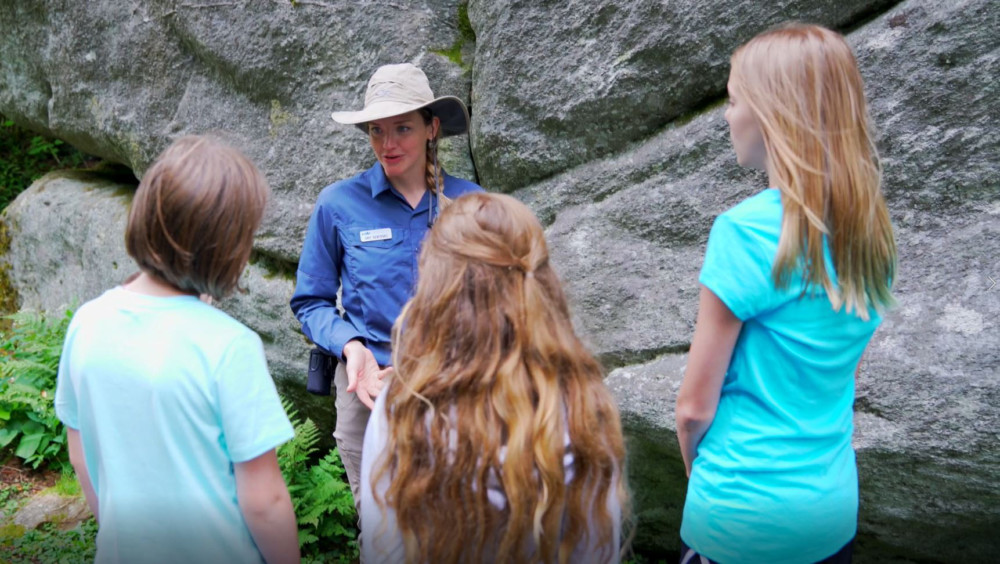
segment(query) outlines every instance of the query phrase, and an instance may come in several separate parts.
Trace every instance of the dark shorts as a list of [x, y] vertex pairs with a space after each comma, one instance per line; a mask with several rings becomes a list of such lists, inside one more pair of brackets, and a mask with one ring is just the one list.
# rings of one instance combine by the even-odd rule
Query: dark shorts
[[[854, 538], [842, 547], [837, 553], [821, 561], [816, 564], [849, 564], [852, 562]], [[680, 564], [718, 564], [718, 563], [700, 555], [688, 546], [681, 540], [681, 557]]]

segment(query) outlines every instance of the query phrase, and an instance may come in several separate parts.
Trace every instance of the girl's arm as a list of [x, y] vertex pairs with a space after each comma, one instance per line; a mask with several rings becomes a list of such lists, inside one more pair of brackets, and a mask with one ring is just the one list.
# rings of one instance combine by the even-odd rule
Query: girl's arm
[[255, 543], [268, 564], [287, 563], [299, 563], [300, 554], [296, 521], [290, 497], [277, 461], [275, 450], [272, 449], [262, 455], [247, 461], [234, 464], [238, 503]]
[[678, 394], [675, 416], [679, 443], [687, 474], [689, 478], [697, 447], [714, 419], [719, 402], [722, 386], [736, 341], [743, 324], [712, 291], [703, 286], [701, 290], [697, 320], [684, 378]]
[[405, 561], [405, 548], [402, 534], [399, 528], [395, 509], [384, 501], [391, 482], [391, 476], [387, 473], [382, 475], [378, 483], [372, 484], [373, 476], [381, 466], [383, 459], [388, 453], [388, 444], [390, 432], [386, 408], [386, 395], [383, 390], [376, 400], [365, 432], [362, 453], [360, 495], [360, 520], [361, 524], [360, 543], [362, 562], [383, 562], [392, 563]]
[[98, 500], [86, 467], [79, 431], [66, 426], [70, 461], [73, 467], [85, 496], [88, 505], [96, 520], [99, 522], [99, 511]]

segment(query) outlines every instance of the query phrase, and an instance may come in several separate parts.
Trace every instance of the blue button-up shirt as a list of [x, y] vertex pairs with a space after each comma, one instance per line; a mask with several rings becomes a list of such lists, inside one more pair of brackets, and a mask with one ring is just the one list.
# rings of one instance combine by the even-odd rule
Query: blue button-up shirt
[[[380, 164], [376, 164], [365, 172], [326, 187], [320, 194], [310, 220], [298, 267], [296, 287], [290, 305], [306, 336], [319, 347], [341, 357], [346, 343], [353, 339], [363, 339], [381, 366], [390, 365], [391, 327], [414, 290], [417, 273], [417, 261], [421, 243], [428, 230], [428, 210], [432, 195], [426, 191], [415, 210], [388, 181]], [[483, 189], [474, 183], [444, 174], [444, 194], [453, 199], [465, 193]], [[337, 294], [341, 287], [344, 316], [340, 317], [337, 307]], [[440, 208], [436, 203], [435, 216]]]

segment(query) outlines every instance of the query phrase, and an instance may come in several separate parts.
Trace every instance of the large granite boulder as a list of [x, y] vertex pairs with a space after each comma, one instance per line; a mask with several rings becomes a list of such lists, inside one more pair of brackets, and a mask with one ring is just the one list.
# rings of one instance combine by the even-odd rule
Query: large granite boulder
[[720, 2], [640, 0], [595, 2], [580, 0], [550, 2], [470, 0], [469, 17], [477, 35], [473, 79], [473, 144], [477, 171], [485, 186], [506, 191], [520, 188], [596, 158], [621, 152], [623, 145], [649, 137], [680, 116], [701, 108], [724, 95], [731, 50], [761, 31], [789, 19], [811, 21], [838, 28], [849, 27], [892, 3], [887, 0], [776, 0], [768, 2]]
[[[353, 127], [335, 124], [329, 114], [333, 109], [360, 108], [368, 78], [379, 64], [411, 61], [425, 69], [436, 92], [456, 95], [468, 101], [470, 77], [461, 64], [435, 51], [445, 51], [460, 40], [458, 0], [429, 0], [421, 2], [279, 2], [264, 0], [240, 2], [154, 0], [129, 4], [113, 1], [88, 2], [86, 6], [52, 0], [34, 2], [6, 2], [0, 11], [0, 112], [21, 125], [69, 141], [83, 151], [129, 166], [139, 178], [151, 162], [173, 139], [184, 134], [214, 132], [248, 154], [267, 176], [275, 195], [256, 244], [258, 251], [292, 265], [296, 264], [309, 214], [321, 187], [369, 167], [374, 161], [365, 137]], [[444, 160], [454, 172], [472, 174], [467, 135], [450, 140]]]
[[[885, 171], [885, 186], [899, 243], [898, 307], [887, 315], [865, 358], [858, 384], [855, 421], [862, 496], [857, 560], [894, 562], [991, 561], [1000, 520], [998, 433], [1000, 306], [1000, 181], [999, 151], [1000, 8], [990, 0], [871, 2], [674, 3], [470, 1], [467, 20], [461, 2], [393, 3], [177, 3], [160, 0], [122, 8], [107, 2], [74, 12], [53, 1], [0, 7], [0, 113], [141, 172], [172, 137], [185, 133], [214, 130], [260, 162], [276, 193], [244, 282], [250, 291], [219, 305], [264, 336], [269, 360], [286, 393], [301, 394], [306, 345], [286, 306], [307, 215], [319, 187], [371, 162], [363, 136], [329, 122], [328, 109], [359, 105], [368, 73], [380, 63], [410, 59], [426, 68], [438, 92], [473, 92], [472, 159], [465, 138], [451, 148], [452, 167], [528, 202], [546, 224], [554, 263], [563, 276], [581, 334], [606, 363], [629, 433], [630, 469], [637, 517], [636, 550], [651, 557], [674, 554], [686, 482], [673, 431], [673, 409], [697, 308], [697, 276], [712, 218], [765, 185], [765, 177], [736, 167], [720, 105], [732, 48], [772, 24], [793, 16], [848, 29], [866, 81]], [[132, 186], [89, 176], [59, 175], [44, 179], [17, 200], [0, 223], [1, 272], [23, 305], [47, 309], [93, 296], [124, 277], [119, 227]]]

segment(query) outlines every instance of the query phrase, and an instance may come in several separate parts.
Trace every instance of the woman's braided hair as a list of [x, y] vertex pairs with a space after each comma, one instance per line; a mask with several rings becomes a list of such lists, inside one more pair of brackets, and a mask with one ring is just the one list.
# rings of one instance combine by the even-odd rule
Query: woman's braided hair
[[[428, 190], [437, 196], [442, 206], [450, 202], [450, 199], [444, 195], [444, 183], [443, 172], [438, 159], [438, 147], [441, 136], [441, 127], [439, 126], [434, 138], [427, 141], [426, 154], [425, 179]], [[432, 112], [428, 108], [423, 108], [418, 111], [423, 118], [426, 125], [430, 126], [434, 117]]]

